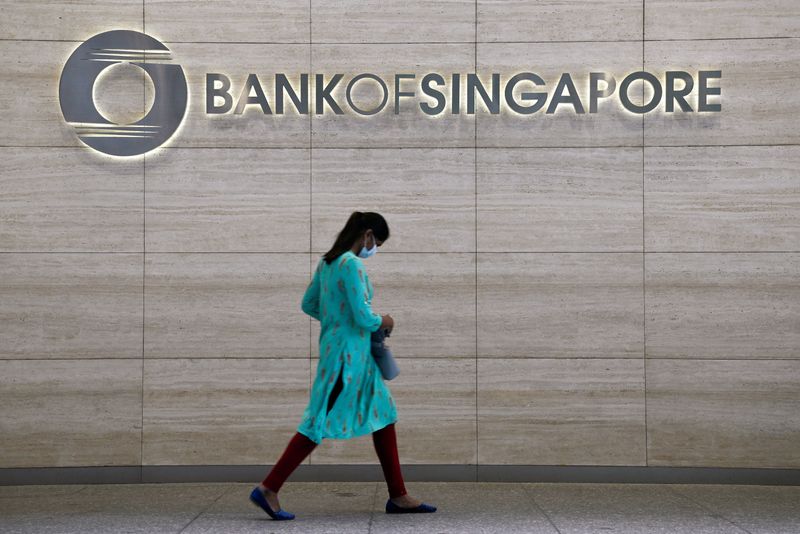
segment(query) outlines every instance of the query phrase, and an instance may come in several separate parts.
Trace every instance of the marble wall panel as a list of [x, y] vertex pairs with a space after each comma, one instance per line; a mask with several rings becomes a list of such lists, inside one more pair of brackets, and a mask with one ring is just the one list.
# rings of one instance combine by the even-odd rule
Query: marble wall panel
[[328, 250], [352, 211], [377, 211], [385, 217], [390, 229], [390, 239], [379, 250], [395, 252], [469, 252], [475, 250], [475, 174], [473, 149], [326, 149], [313, 151], [312, 210], [313, 229], [312, 250], [321, 254]]
[[[399, 404], [399, 451], [405, 463], [693, 466], [800, 468], [796, 447], [800, 319], [797, 116], [796, 72], [800, 63], [800, 5], [793, 1], [613, 0], [604, 3], [512, 0], [241, 2], [196, 3], [183, 0], [127, 0], [0, 2], [0, 52], [8, 59], [0, 85], [0, 157], [0, 401], [0, 467], [32, 467], [273, 463], [293, 434], [308, 399], [320, 328], [299, 309], [311, 271], [353, 209], [379, 211], [388, 217], [393, 238], [366, 264], [375, 287], [374, 309], [394, 316], [398, 326], [389, 342], [403, 370], [391, 386]], [[173, 139], [145, 157], [112, 158], [87, 150], [61, 115], [57, 88], [65, 59], [88, 36], [115, 28], [145, 31], [166, 44], [187, 75], [190, 99], [186, 117]], [[600, 102], [600, 113], [577, 114], [565, 105], [552, 115], [489, 114], [479, 102], [476, 116], [466, 114], [466, 87], [461, 90], [462, 113], [428, 117], [417, 107], [424, 96], [402, 99], [400, 115], [393, 112], [394, 73], [418, 74], [401, 85], [418, 93], [421, 75], [478, 72], [486, 84], [491, 73], [537, 72], [551, 93], [561, 72], [571, 72], [588, 112], [588, 72], [605, 70], [620, 79], [643, 66], [647, 71], [722, 69], [722, 113], [664, 113], [664, 104], [644, 118], [624, 110], [616, 96]], [[345, 74], [334, 95], [346, 107], [345, 84], [366, 71], [383, 76], [391, 92], [385, 109], [376, 116], [299, 114], [288, 102], [286, 115], [266, 115], [254, 104], [240, 114], [206, 115], [206, 72], [229, 75], [235, 104], [248, 74], [256, 74], [275, 112], [274, 74], [281, 72], [297, 86], [300, 73]], [[97, 104], [103, 113], [143, 114], [150, 85], [117, 69], [99, 81]], [[369, 435], [351, 440], [329, 440], [306, 463], [378, 463]], [[367, 81], [354, 91], [356, 105], [374, 104], [375, 88]]]
[[556, 0], [477, 0], [478, 19], [477, 23], [478, 41], [483, 42], [546, 41], [611, 41], [642, 39], [642, 2], [638, 0], [616, 0], [599, 3], [593, 0], [574, 0], [567, 2]]
[[646, 350], [648, 358], [727, 359], [751, 359], [800, 358], [800, 255], [787, 253], [705, 253], [687, 254], [647, 253], [645, 264], [646, 300]]
[[479, 253], [478, 258], [478, 356], [497, 358], [513, 357], [528, 358], [643, 358], [643, 323], [642, 255], [634, 253], [561, 253], [522, 254], [514, 253]]
[[307, 43], [310, 35], [309, 24], [310, 9], [308, 3], [295, 0], [227, 0], [211, 2], [197, 2], [189, 0], [144, 0], [145, 23], [149, 34], [174, 42], [214, 42]]
[[111, 168], [106, 159], [98, 156], [87, 148], [0, 148], [0, 251], [36, 252], [74, 251], [79, 252], [141, 252], [143, 245], [143, 166], [141, 160], [120, 160]]
[[311, 24], [313, 43], [364, 43], [469, 42], [475, 41], [475, 0], [446, 0], [433, 3], [423, 0], [311, 0], [312, 13]]
[[[547, 98], [547, 105], [533, 114], [521, 115], [502, 105], [499, 114], [492, 115], [486, 109], [480, 97], [476, 97], [477, 129], [477, 144], [481, 147], [555, 147], [642, 146], [642, 117], [626, 111], [615, 96], [598, 102], [598, 113], [589, 113], [588, 82], [590, 72], [600, 71], [612, 74], [620, 82], [628, 73], [642, 69], [642, 42], [579, 42], [575, 43], [490, 43], [477, 45], [477, 72], [486, 86], [491, 86], [491, 73], [499, 73], [501, 85], [500, 97], [504, 98], [505, 84], [513, 75], [523, 72], [537, 73], [545, 82], [545, 87], [535, 87], [529, 82], [517, 84], [515, 95], [520, 104], [531, 105], [518, 97], [522, 91], [548, 92], [551, 96], [562, 73], [570, 73], [584, 108], [585, 114], [578, 114], [571, 105], [560, 104], [553, 114], [546, 114], [551, 98]], [[636, 92], [632, 90], [632, 102], [641, 103], [633, 96]], [[467, 106], [464, 98], [462, 105]]]
[[647, 39], [661, 40], [684, 39], [703, 39], [785, 37], [800, 37], [800, 4], [794, 0], [760, 0], [756, 2], [745, 0], [727, 0], [723, 2], [712, 0], [647, 0], [645, 6], [645, 34]]
[[547, 465], [645, 465], [645, 432], [644, 363], [642, 359], [572, 359], [478, 358], [478, 464]]
[[146, 359], [144, 370], [143, 465], [235, 465], [274, 464], [295, 432], [308, 401], [309, 360], [305, 359], [262, 359], [258, 358], [208, 359]]
[[723, 147], [645, 148], [645, 242], [647, 250], [700, 252], [707, 251], [800, 251], [800, 150], [795, 146], [737, 147]]
[[[474, 254], [424, 254], [386, 253], [380, 252], [375, 256], [364, 261], [374, 288], [372, 307], [377, 314], [391, 314], [396, 323], [388, 343], [396, 358], [475, 358], [475, 265]], [[312, 320], [313, 356], [318, 357], [319, 322]]]
[[797, 447], [800, 435], [800, 360], [670, 360], [647, 360], [648, 457], [650, 466], [667, 466], [795, 468], [800, 467], [800, 454]]
[[1, 253], [0, 261], [0, 359], [142, 358], [142, 254], [45, 253], [41, 254]]
[[309, 213], [310, 199], [309, 151], [305, 149], [165, 149], [146, 159], [147, 187], [146, 202], [147, 252], [234, 252], [238, 251], [281, 252], [308, 252], [310, 227]]
[[[395, 400], [398, 412], [398, 420], [395, 424], [400, 458], [403, 464], [476, 464], [476, 425], [475, 420], [476, 364], [475, 359], [433, 359], [415, 358], [402, 360], [399, 365], [401, 369], [400, 375], [387, 384]], [[325, 440], [311, 455], [311, 464], [374, 464], [378, 461], [371, 434], [349, 440]]]
[[301, 299], [309, 278], [308, 254], [228, 254], [224, 253], [172, 254], [148, 253], [146, 261], [145, 300], [145, 358], [308, 358], [309, 338], [308, 318], [300, 310]]
[[141, 464], [141, 402], [142, 360], [134, 358], [117, 360], [107, 359], [72, 360], [0, 360], [0, 386], [3, 408], [0, 412], [0, 467], [132, 466]]
[[477, 176], [478, 250], [485, 252], [578, 251], [642, 251], [642, 151], [638, 148], [576, 149], [479, 149], [477, 157]]
[[[421, 111], [418, 101], [427, 101], [419, 88], [421, 77], [431, 72], [444, 74], [474, 72], [475, 50], [472, 44], [312, 44], [312, 71], [326, 74], [326, 83], [338, 72], [345, 76], [332, 92], [333, 97], [343, 106], [344, 115], [336, 115], [326, 104], [323, 115], [315, 114], [312, 121], [313, 147], [468, 147], [474, 145], [474, 115], [448, 113], [450, 102], [443, 113], [431, 117]], [[358, 115], [347, 106], [346, 87], [351, 79], [362, 73], [370, 73], [382, 78], [387, 85], [388, 95], [385, 107], [373, 116]], [[355, 84], [352, 91], [352, 102], [365, 112], [378, 109], [384, 94], [377, 82], [367, 79]], [[401, 90], [417, 93], [415, 98], [401, 98], [397, 115], [393, 99], [396, 74], [417, 74], [415, 80], [401, 79]]]
[[649, 71], [684, 70], [694, 74], [700, 70], [721, 71], [722, 78], [709, 80], [709, 87], [720, 87], [721, 95], [708, 97], [708, 103], [721, 105], [721, 112], [697, 112], [699, 91], [696, 86], [686, 100], [695, 112], [683, 112], [665, 113], [664, 99], [655, 111], [645, 115], [645, 142], [646, 146], [739, 145], [795, 144], [800, 143], [800, 131], [797, 127], [795, 117], [800, 109], [800, 94], [797, 90], [796, 73], [800, 68], [800, 39], [759, 39], [659, 42], [645, 42], [645, 69]]
[[143, 31], [142, 0], [39, 0], [33, 1], [1, 0], [0, 7], [3, 13], [0, 29], [3, 39], [67, 41], [82, 41], [95, 34], [118, 28]]

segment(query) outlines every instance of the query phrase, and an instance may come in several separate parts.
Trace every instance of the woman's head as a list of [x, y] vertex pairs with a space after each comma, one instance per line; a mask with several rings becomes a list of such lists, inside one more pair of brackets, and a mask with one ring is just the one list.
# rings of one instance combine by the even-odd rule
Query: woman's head
[[345, 252], [352, 249], [357, 245], [359, 250], [363, 247], [369, 250], [376, 246], [380, 246], [388, 239], [390, 234], [387, 222], [378, 212], [362, 212], [356, 211], [351, 214], [343, 228], [339, 233], [332, 247], [324, 256], [325, 261], [329, 264]]

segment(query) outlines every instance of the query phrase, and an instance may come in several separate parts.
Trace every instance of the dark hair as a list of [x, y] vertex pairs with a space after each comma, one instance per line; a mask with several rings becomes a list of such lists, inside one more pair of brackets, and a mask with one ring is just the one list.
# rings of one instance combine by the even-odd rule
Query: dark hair
[[344, 227], [339, 233], [331, 249], [323, 256], [327, 264], [329, 264], [352, 247], [354, 243], [366, 230], [371, 229], [376, 239], [382, 241], [388, 239], [390, 233], [387, 222], [379, 213], [373, 212], [363, 212], [355, 211], [349, 217]]

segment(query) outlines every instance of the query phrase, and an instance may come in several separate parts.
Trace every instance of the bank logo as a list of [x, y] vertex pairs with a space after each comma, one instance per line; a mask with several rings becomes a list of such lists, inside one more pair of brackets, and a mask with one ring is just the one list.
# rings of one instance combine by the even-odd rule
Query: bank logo
[[[160, 146], [172, 136], [183, 120], [188, 102], [188, 90], [185, 75], [180, 65], [171, 64], [170, 50], [159, 41], [143, 33], [126, 30], [113, 30], [93, 36], [78, 47], [65, 63], [59, 83], [59, 101], [64, 118], [72, 126], [83, 143], [102, 153], [117, 156], [133, 156], [143, 154]], [[106, 119], [98, 110], [93, 96], [95, 83], [100, 73], [113, 65], [126, 62], [141, 69], [150, 77], [155, 90], [152, 107], [142, 119], [130, 124], [119, 124]]]

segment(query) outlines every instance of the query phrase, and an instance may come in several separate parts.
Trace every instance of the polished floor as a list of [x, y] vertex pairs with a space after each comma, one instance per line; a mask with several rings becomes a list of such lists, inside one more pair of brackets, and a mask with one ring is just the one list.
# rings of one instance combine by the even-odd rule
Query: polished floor
[[406, 482], [408, 492], [439, 508], [434, 514], [388, 515], [383, 512], [388, 494], [384, 482], [335, 482], [317, 483], [287, 481], [280, 493], [282, 507], [298, 516], [292, 521], [274, 521], [247, 500], [253, 484], [223, 483], [106, 485], [0, 486], [0, 533], [24, 532], [69, 533], [124, 533], [140, 532], [173, 533], [261, 533], [284, 532], [321, 533], [375, 532], [442, 533], [652, 533], [765, 533], [800, 533], [800, 486], [638, 484]]

